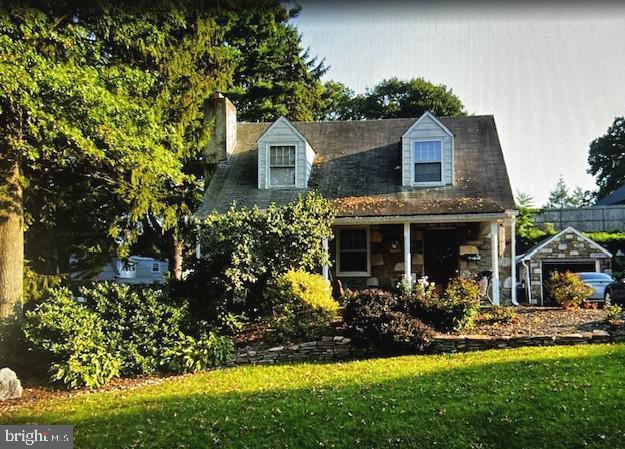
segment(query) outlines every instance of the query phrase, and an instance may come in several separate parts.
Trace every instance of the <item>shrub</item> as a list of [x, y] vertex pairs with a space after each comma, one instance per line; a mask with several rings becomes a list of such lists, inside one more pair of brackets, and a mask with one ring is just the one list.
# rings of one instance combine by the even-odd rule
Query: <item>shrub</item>
[[614, 304], [615, 305], [610, 305], [606, 307], [605, 306], [606, 315], [606, 319], [607, 321], [611, 321], [620, 320], [622, 315], [622, 307], [618, 305]]
[[486, 322], [494, 324], [505, 324], [513, 322], [517, 317], [516, 311], [513, 307], [493, 306], [487, 312], [483, 313], [480, 317], [480, 321]]
[[97, 388], [119, 374], [122, 361], [116, 355], [111, 353], [109, 341], [103, 329], [102, 323], [97, 314], [75, 301], [67, 287], [48, 291], [44, 301], [33, 311], [27, 312], [24, 324], [24, 333], [29, 341], [48, 355], [51, 360], [50, 374], [53, 381], [59, 381], [71, 388], [83, 387]]
[[555, 302], [565, 308], [579, 307], [585, 301], [593, 295], [593, 289], [585, 284], [580, 277], [576, 274], [569, 272], [562, 273], [555, 271], [550, 274], [548, 287], [549, 291]]
[[436, 295], [434, 288], [429, 284], [416, 289], [414, 295], [408, 303], [408, 307], [412, 314], [420, 318], [438, 330], [445, 332], [465, 330], [471, 328], [479, 311], [480, 301], [480, 290], [478, 282], [472, 278], [466, 277], [458, 277], [451, 280], [441, 298]]
[[110, 342], [111, 349], [123, 360], [121, 375], [128, 376], [154, 373], [158, 368], [159, 354], [165, 349], [175, 344], [180, 338], [186, 313], [184, 307], [167, 305], [161, 291], [148, 288], [139, 288], [113, 283], [100, 283], [91, 288], [80, 288], [80, 295], [84, 298], [86, 307], [95, 312], [101, 321], [102, 328]]
[[184, 335], [169, 348], [164, 351], [162, 355], [161, 365], [165, 370], [177, 373], [184, 373], [195, 372], [218, 366], [223, 365], [231, 358], [234, 352], [234, 345], [231, 339], [226, 337], [218, 336], [211, 332], [196, 339], [192, 336]]
[[67, 288], [49, 290], [43, 297], [42, 303], [32, 311], [27, 312], [24, 330], [27, 340], [36, 348], [43, 351], [50, 360], [52, 381], [60, 381], [70, 388], [85, 386], [89, 388], [99, 387], [119, 374], [128, 376], [152, 373], [159, 369], [180, 372], [194, 371], [222, 363], [232, 352], [232, 341], [209, 333], [196, 339], [185, 331], [186, 312], [184, 308], [168, 304], [160, 291], [149, 289], [140, 289], [123, 285], [102, 283], [92, 288], [80, 289], [80, 300], [75, 299]]
[[322, 245], [322, 241], [332, 236], [331, 225], [333, 221], [334, 213], [330, 203], [317, 194], [310, 193], [287, 205], [279, 206], [273, 204], [263, 211], [256, 208], [245, 208], [237, 209], [235, 204], [227, 213], [210, 215], [202, 225], [200, 232], [200, 243], [207, 250], [199, 265], [204, 274], [190, 279], [199, 285], [189, 289], [200, 296], [202, 302], [211, 301], [217, 303], [207, 309], [208, 312], [221, 305], [229, 312], [244, 312], [253, 318], [270, 313], [273, 306], [264, 296], [268, 283], [291, 270], [301, 270], [312, 271], [329, 262], [327, 254]]
[[377, 289], [367, 289], [353, 293], [348, 296], [344, 313], [345, 322], [350, 326], [357, 335], [363, 339], [385, 344], [394, 349], [408, 349], [421, 348], [431, 340], [432, 330], [421, 321], [407, 313], [402, 299], [392, 293]]
[[339, 305], [332, 297], [332, 291], [330, 285], [322, 276], [301, 271], [289, 271], [277, 279], [274, 286], [270, 287], [268, 296], [273, 298], [275, 303], [272, 325], [283, 338], [314, 338], [320, 335], [328, 328], [338, 312]]

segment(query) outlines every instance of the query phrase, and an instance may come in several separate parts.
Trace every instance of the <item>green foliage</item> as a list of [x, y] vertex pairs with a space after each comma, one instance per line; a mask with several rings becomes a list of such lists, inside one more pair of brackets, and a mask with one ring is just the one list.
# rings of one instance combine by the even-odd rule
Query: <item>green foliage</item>
[[485, 322], [492, 324], [507, 324], [513, 322], [517, 317], [516, 311], [513, 307], [497, 306], [493, 306], [486, 312], [480, 315], [479, 318], [480, 321]]
[[571, 193], [562, 176], [560, 176], [554, 189], [550, 193], [547, 204], [544, 206], [547, 208], [569, 208], [586, 207], [592, 205], [595, 200], [593, 192], [583, 190], [577, 185]]
[[406, 312], [404, 301], [397, 294], [377, 289], [367, 289], [348, 294], [344, 312], [344, 320], [359, 337], [367, 341], [377, 342], [394, 349], [420, 349], [430, 341], [433, 334], [431, 329], [418, 319]]
[[121, 375], [128, 376], [153, 373], [157, 370], [162, 352], [177, 342], [184, 327], [186, 312], [185, 307], [167, 304], [161, 292], [150, 288], [134, 288], [128, 285], [112, 283], [98, 283], [92, 288], [81, 288], [79, 296], [84, 298], [86, 307], [97, 315], [112, 351], [122, 360]]
[[26, 312], [24, 331], [27, 339], [38, 348], [46, 352], [51, 359], [50, 373], [52, 381], [59, 381], [71, 388], [83, 387], [97, 388], [119, 374], [122, 360], [110, 351], [109, 341], [104, 331], [102, 323], [97, 314], [76, 302], [67, 287], [49, 291], [46, 299], [33, 311]]
[[101, 283], [91, 288], [82, 288], [76, 297], [66, 288], [48, 290], [40, 304], [26, 315], [25, 334], [28, 341], [50, 359], [51, 381], [59, 381], [71, 388], [81, 387], [96, 388], [104, 384], [113, 377], [151, 374], [162, 369], [178, 372], [194, 371], [222, 363], [232, 352], [232, 341], [212, 334], [202, 335], [197, 339], [185, 332], [186, 308], [168, 304], [160, 291], [135, 288], [125, 285]]
[[303, 338], [311, 339], [319, 336], [328, 329], [338, 312], [339, 305], [332, 297], [332, 291], [329, 283], [322, 276], [301, 271], [291, 270], [278, 278], [273, 286], [270, 286], [268, 296], [275, 305], [272, 320], [272, 324], [282, 338], [293, 339]]
[[323, 62], [309, 56], [309, 51], [302, 48], [301, 38], [296, 28], [287, 21], [297, 15], [298, 9], [287, 10], [279, 1], [264, 1], [251, 4], [242, 4], [231, 11], [222, 13], [221, 17], [225, 22], [226, 31], [225, 40], [231, 48], [236, 49], [235, 64], [232, 86], [227, 95], [236, 103], [239, 117], [247, 121], [271, 121], [282, 115], [292, 120], [301, 121], [309, 121], [317, 118], [317, 111], [320, 107], [323, 88], [319, 79], [327, 70]]
[[550, 274], [548, 285], [549, 291], [555, 302], [565, 308], [576, 308], [593, 295], [593, 288], [585, 284], [578, 275], [569, 271], [562, 273], [555, 271]]
[[622, 307], [617, 304], [612, 304], [614, 305], [609, 305], [605, 307], [606, 315], [606, 320], [609, 321], [621, 320], [622, 318], [622, 314], [623, 310]]
[[439, 298], [431, 285], [420, 287], [418, 282], [414, 294], [407, 305], [413, 314], [440, 331], [458, 331], [470, 329], [473, 325], [479, 311], [480, 303], [480, 291], [479, 284], [475, 279], [467, 277], [457, 277], [450, 281], [442, 297]]
[[202, 334], [198, 339], [188, 335], [180, 337], [171, 347], [165, 349], [162, 354], [160, 364], [165, 370], [176, 373], [189, 373], [196, 372], [223, 365], [231, 358], [234, 352], [234, 346], [232, 340], [226, 337], [218, 336], [210, 331], [208, 334]]
[[45, 293], [48, 289], [61, 287], [67, 285], [69, 280], [67, 276], [61, 275], [45, 275], [37, 273], [25, 265], [24, 276], [24, 302], [27, 307], [33, 307], [37, 304], [40, 303]]
[[201, 244], [205, 251], [201, 267], [191, 281], [201, 286], [194, 289], [195, 294], [218, 303], [214, 306], [225, 306], [229, 312], [234, 303], [244, 302], [246, 310], [253, 315], [268, 313], [272, 305], [265, 303], [263, 296], [268, 280], [274, 279], [291, 270], [315, 271], [329, 261], [321, 242], [332, 237], [331, 226], [334, 214], [330, 203], [317, 194], [310, 193], [284, 206], [271, 205], [264, 211], [254, 208], [238, 209], [234, 206], [224, 214], [211, 214], [201, 226]]
[[330, 119], [374, 119], [419, 117], [428, 110], [437, 116], [461, 116], [465, 115], [463, 104], [453, 92], [444, 85], [436, 85], [421, 78], [415, 78], [408, 80], [400, 80], [396, 78], [391, 78], [382, 81], [364, 94], [354, 96], [352, 91], [339, 83], [329, 83], [325, 85], [324, 102], [322, 106], [326, 111], [323, 118]]
[[602, 197], [607, 195], [621, 186], [625, 184], [625, 117], [621, 116], [615, 118], [612, 124], [604, 135], [594, 140], [590, 145], [588, 160], [589, 166], [589, 173], [595, 176], [599, 189], [597, 196]]

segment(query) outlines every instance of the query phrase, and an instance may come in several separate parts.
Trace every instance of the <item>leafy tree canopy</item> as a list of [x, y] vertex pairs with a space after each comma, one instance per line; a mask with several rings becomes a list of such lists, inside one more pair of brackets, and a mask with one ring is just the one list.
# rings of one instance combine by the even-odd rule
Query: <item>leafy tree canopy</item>
[[400, 80], [396, 78], [392, 78], [382, 81], [372, 88], [367, 90], [364, 94], [354, 95], [352, 91], [340, 83], [334, 82], [326, 83], [322, 111], [324, 119], [376, 119], [417, 117], [428, 111], [438, 116], [460, 116], [465, 115], [464, 107], [460, 99], [449, 89], [444, 85], [436, 85], [422, 78], [416, 78], [409, 80]]
[[625, 116], [617, 117], [604, 135], [594, 140], [590, 145], [588, 161], [590, 167], [588, 172], [596, 177], [599, 189], [597, 195], [600, 198], [607, 195], [621, 186], [625, 184]]

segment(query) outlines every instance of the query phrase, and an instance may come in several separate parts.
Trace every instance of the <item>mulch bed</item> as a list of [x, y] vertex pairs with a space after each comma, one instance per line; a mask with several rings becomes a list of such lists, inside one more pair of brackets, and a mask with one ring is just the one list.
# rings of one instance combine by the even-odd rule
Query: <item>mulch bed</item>
[[514, 336], [525, 335], [529, 336], [544, 335], [558, 335], [585, 332], [590, 332], [595, 329], [608, 330], [609, 326], [606, 322], [606, 311], [599, 309], [575, 309], [569, 310], [553, 307], [531, 307], [521, 306], [516, 308], [517, 316], [511, 323], [497, 323], [491, 324], [478, 320], [475, 326], [469, 333], [474, 334], [480, 334], [492, 336]]
[[156, 385], [167, 379], [189, 376], [189, 374], [182, 375], [160, 376], [147, 376], [136, 378], [117, 378], [112, 380], [104, 386], [95, 390], [80, 389], [76, 390], [71, 390], [42, 386], [24, 386], [22, 398], [0, 401], [0, 415], [12, 409], [24, 406], [41, 401], [46, 401], [52, 399], [60, 399], [83, 395], [91, 394], [96, 392], [109, 391], [128, 390], [151, 385]]

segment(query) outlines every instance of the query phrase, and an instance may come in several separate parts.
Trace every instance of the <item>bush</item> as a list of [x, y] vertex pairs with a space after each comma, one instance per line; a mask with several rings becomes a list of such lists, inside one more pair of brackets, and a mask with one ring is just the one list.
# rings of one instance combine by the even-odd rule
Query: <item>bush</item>
[[466, 277], [457, 277], [450, 281], [442, 297], [437, 296], [433, 287], [424, 282], [421, 287], [417, 286], [412, 298], [408, 302], [408, 308], [414, 316], [418, 317], [438, 330], [444, 332], [466, 330], [471, 328], [479, 311], [480, 303], [480, 290], [478, 282], [472, 278]]
[[[312, 271], [329, 262], [327, 254], [322, 245], [323, 240], [332, 237], [331, 227], [334, 213], [330, 203], [317, 194], [310, 193], [286, 205], [280, 206], [273, 204], [263, 211], [256, 208], [236, 208], [234, 204], [227, 213], [210, 215], [202, 225], [200, 232], [200, 243], [206, 252], [199, 265], [204, 274], [190, 278], [197, 285], [188, 289], [198, 295], [200, 303], [214, 302], [204, 310], [210, 313], [222, 306], [227, 312], [244, 313], [253, 318], [269, 314], [274, 305], [267, 301], [265, 295], [268, 283], [291, 270]], [[214, 319], [210, 315], [203, 319]]]
[[345, 321], [357, 335], [363, 339], [385, 344], [394, 349], [420, 349], [429, 342], [432, 336], [432, 330], [421, 321], [407, 313], [402, 299], [395, 294], [377, 289], [366, 289], [348, 295], [344, 315]]
[[269, 288], [268, 296], [277, 304], [274, 309], [272, 324], [280, 336], [287, 338], [314, 338], [320, 335], [328, 328], [338, 312], [339, 305], [332, 297], [332, 291], [330, 285], [322, 276], [301, 271], [289, 271], [277, 279], [274, 286]]
[[162, 355], [161, 365], [165, 370], [177, 373], [186, 373], [195, 372], [222, 365], [226, 363], [232, 356], [234, 352], [234, 346], [232, 340], [226, 337], [218, 336], [211, 332], [196, 339], [190, 335], [182, 336], [172, 347], [165, 350]]
[[180, 372], [193, 371], [221, 363], [232, 353], [232, 342], [210, 333], [197, 339], [185, 332], [186, 312], [184, 308], [167, 304], [161, 292], [151, 289], [139, 289], [124, 285], [102, 283], [92, 288], [81, 288], [79, 300], [66, 288], [49, 290], [43, 297], [41, 304], [26, 314], [24, 329], [25, 335], [30, 344], [50, 358], [52, 380], [61, 382], [71, 388], [85, 386], [89, 388], [99, 387], [112, 378], [121, 375], [129, 376], [154, 373], [157, 369]]
[[608, 321], [612, 321], [621, 320], [622, 314], [622, 307], [618, 305], [614, 304], [615, 305], [610, 305], [606, 307], [605, 306], [606, 316], [606, 320]]
[[512, 307], [493, 306], [486, 312], [481, 315], [479, 319], [481, 321], [493, 324], [505, 324], [513, 322], [517, 316], [516, 310]]
[[94, 388], [98, 387], [120, 374], [121, 359], [111, 352], [108, 338], [103, 330], [102, 322], [97, 314], [76, 302], [67, 287], [49, 291], [44, 301], [33, 311], [27, 312], [24, 324], [24, 333], [29, 341], [48, 355], [51, 360], [50, 372], [52, 381], [59, 381], [71, 388], [83, 387]]
[[593, 294], [593, 289], [585, 284], [580, 277], [576, 274], [569, 272], [562, 273], [555, 271], [550, 274], [548, 286], [549, 291], [555, 302], [565, 308], [577, 308]]
[[85, 301], [87, 308], [94, 311], [101, 321], [102, 328], [110, 342], [111, 348], [123, 362], [121, 375], [128, 376], [154, 373], [159, 367], [158, 359], [163, 350], [172, 346], [180, 339], [186, 313], [184, 306], [173, 306], [166, 303], [161, 291], [148, 288], [138, 288], [120, 284], [108, 283], [100, 283], [91, 288], [80, 288], [80, 295]]

